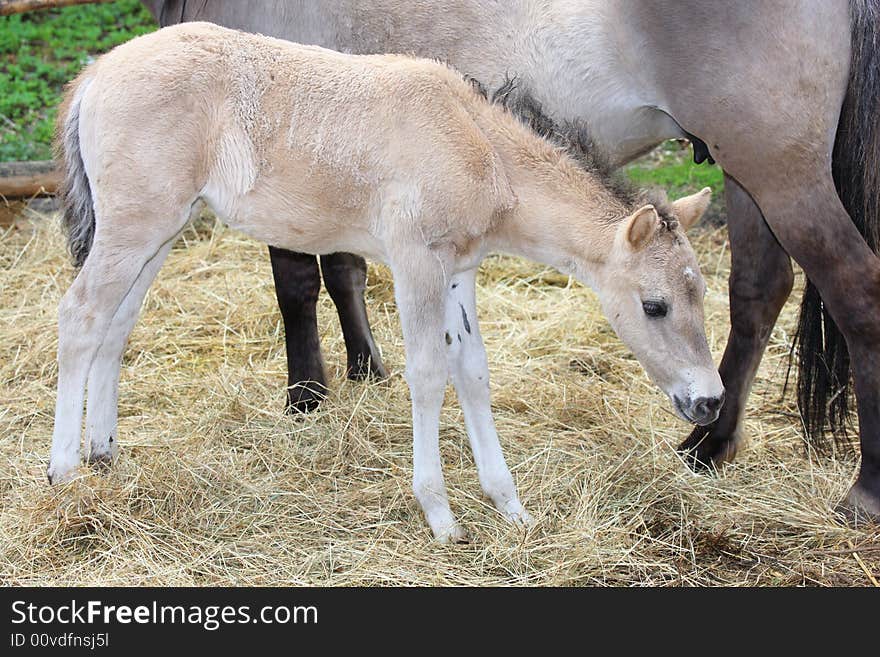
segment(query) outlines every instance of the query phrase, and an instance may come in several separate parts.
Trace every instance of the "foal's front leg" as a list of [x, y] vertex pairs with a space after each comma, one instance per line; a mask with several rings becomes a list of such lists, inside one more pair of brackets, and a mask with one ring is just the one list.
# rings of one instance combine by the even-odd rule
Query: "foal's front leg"
[[477, 320], [475, 292], [476, 268], [452, 277], [447, 292], [445, 341], [450, 374], [460, 402], [482, 489], [506, 518], [518, 524], [531, 525], [533, 521], [520, 502], [513, 479], [502, 453], [491, 410], [488, 363]]
[[411, 392], [413, 427], [413, 491], [437, 540], [442, 543], [466, 541], [466, 534], [457, 522], [450, 509], [442, 468], [439, 446], [439, 420], [448, 375], [444, 339], [444, 301], [446, 282], [442, 260], [427, 248], [417, 255], [415, 246], [398, 264], [392, 263], [396, 298], [403, 331], [406, 353], [405, 376]]

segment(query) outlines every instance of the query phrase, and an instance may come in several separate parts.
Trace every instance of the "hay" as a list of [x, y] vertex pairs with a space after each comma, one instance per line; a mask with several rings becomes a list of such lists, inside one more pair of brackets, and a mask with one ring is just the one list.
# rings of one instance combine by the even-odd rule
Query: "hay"
[[[750, 447], [717, 477], [693, 475], [672, 449], [688, 431], [608, 328], [591, 293], [552, 271], [509, 257], [487, 259], [479, 281], [481, 320], [490, 359], [495, 412], [502, 444], [525, 503], [539, 524], [526, 533], [507, 525], [481, 495], [460, 412], [450, 388], [442, 418], [441, 443], [452, 507], [473, 538], [468, 546], [435, 545], [410, 490], [410, 408], [404, 379], [402, 343], [387, 269], [370, 266], [368, 300], [374, 331], [392, 375], [388, 382], [366, 385], [343, 380], [344, 348], [332, 303], [322, 295], [318, 314], [332, 393], [319, 413], [297, 420], [281, 415], [285, 369], [282, 334], [265, 247], [205, 220], [186, 231], [149, 295], [124, 362], [120, 392], [120, 459], [109, 475], [90, 473], [65, 487], [48, 488], [45, 476], [54, 405], [56, 307], [72, 276], [56, 221], [35, 217], [0, 235], [0, 456], [0, 582], [19, 585], [394, 585], [398, 584], [551, 585], [870, 584], [880, 568], [878, 531], [841, 528], [831, 510], [853, 480], [856, 462], [806, 456], [797, 430], [792, 401], [780, 396], [795, 315], [794, 301], [787, 304], [758, 376], [746, 426]], [[717, 361], [728, 333], [726, 232], [719, 229], [700, 232], [694, 239], [709, 286], [706, 302], [709, 339]]]

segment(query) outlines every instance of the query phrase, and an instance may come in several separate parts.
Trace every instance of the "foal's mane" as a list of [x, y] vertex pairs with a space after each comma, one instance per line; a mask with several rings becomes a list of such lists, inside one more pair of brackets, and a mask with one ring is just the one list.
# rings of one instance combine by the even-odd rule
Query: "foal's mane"
[[666, 229], [675, 230], [677, 224], [665, 192], [659, 189], [640, 189], [614, 169], [605, 153], [593, 141], [587, 123], [583, 121], [560, 123], [555, 121], [543, 111], [541, 103], [519, 85], [516, 77], [507, 76], [501, 85], [490, 93], [485, 86], [473, 77], [464, 76], [478, 94], [489, 103], [503, 108], [534, 133], [559, 148], [580, 168], [596, 180], [626, 207], [632, 210], [649, 203], [654, 205]]

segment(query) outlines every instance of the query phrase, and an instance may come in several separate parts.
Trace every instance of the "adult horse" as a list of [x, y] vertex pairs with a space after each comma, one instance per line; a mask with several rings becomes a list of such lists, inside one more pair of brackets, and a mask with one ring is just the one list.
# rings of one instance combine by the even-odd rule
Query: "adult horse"
[[[719, 419], [708, 428], [697, 427], [682, 445], [694, 464], [717, 464], [734, 458], [742, 439], [741, 425], [749, 391], [772, 328], [794, 284], [790, 256], [802, 266], [810, 281], [804, 300], [799, 331], [799, 400], [807, 435], [822, 438], [827, 420], [838, 435], [846, 424], [850, 361], [853, 367], [862, 457], [858, 478], [846, 499], [846, 509], [879, 519], [880, 511], [880, 263], [875, 254], [880, 223], [880, 0], [783, 0], [761, 3], [732, 3], [725, 0], [509, 0], [449, 0], [440, 4], [414, 0], [266, 1], [258, 4], [229, 0], [143, 0], [163, 24], [196, 19], [355, 53], [404, 52], [444, 59], [493, 90], [516, 76], [515, 104], [537, 121], [552, 120], [578, 136], [586, 135], [620, 165], [669, 138], [691, 137], [697, 159], [712, 158], [724, 169], [732, 264], [730, 283], [731, 331], [720, 369], [728, 397]], [[315, 301], [320, 283], [316, 258], [271, 250], [276, 289], [287, 332], [291, 405], [304, 410], [319, 402], [324, 381], [315, 323]], [[325, 283], [339, 310], [346, 341], [350, 377], [384, 373], [368, 325], [362, 299], [365, 265], [351, 255], [321, 257]]]

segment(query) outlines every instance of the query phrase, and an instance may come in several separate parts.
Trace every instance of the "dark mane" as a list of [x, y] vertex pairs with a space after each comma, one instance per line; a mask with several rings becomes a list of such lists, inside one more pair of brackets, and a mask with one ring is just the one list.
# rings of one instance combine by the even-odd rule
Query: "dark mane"
[[503, 107], [535, 133], [560, 148], [582, 169], [599, 180], [623, 205], [632, 210], [649, 203], [653, 204], [667, 229], [673, 230], [678, 225], [664, 191], [659, 189], [640, 189], [614, 169], [606, 155], [593, 141], [585, 121], [557, 123], [545, 113], [540, 102], [526, 90], [519, 86], [516, 77], [506, 77], [502, 85], [490, 93], [484, 85], [470, 76], [464, 77], [479, 94], [490, 103]]

